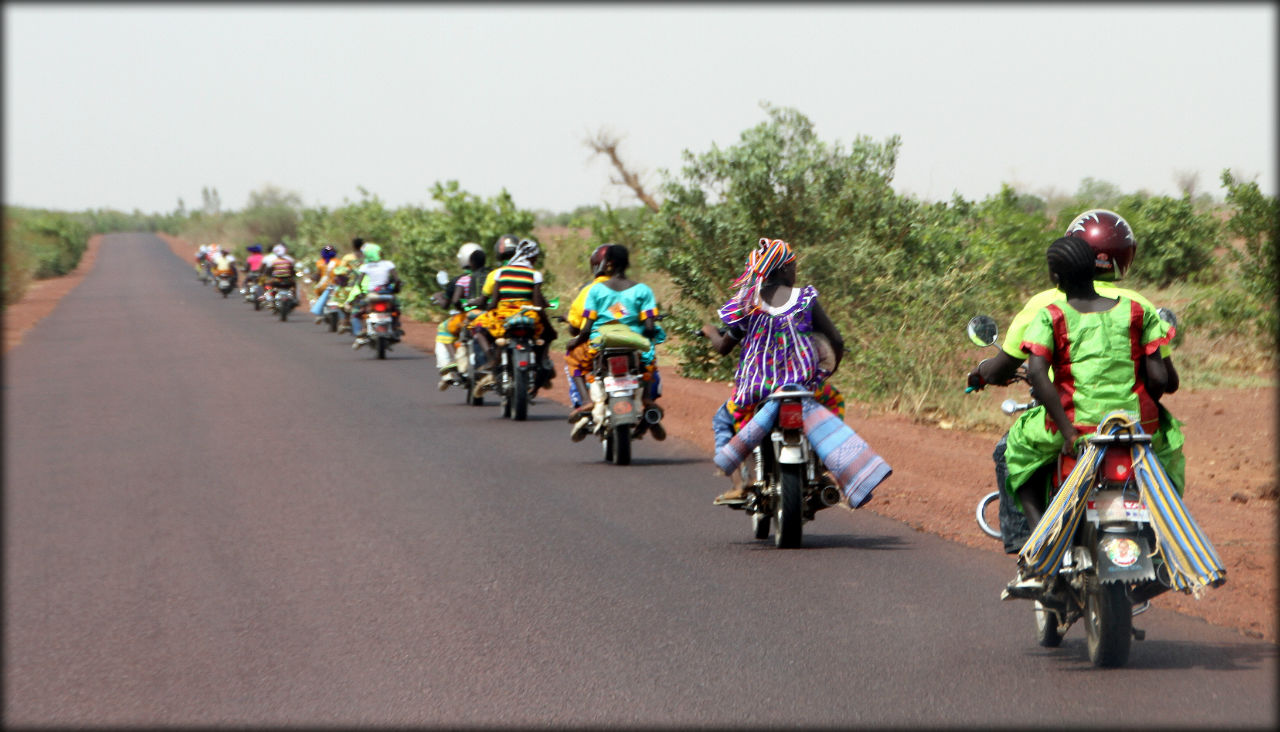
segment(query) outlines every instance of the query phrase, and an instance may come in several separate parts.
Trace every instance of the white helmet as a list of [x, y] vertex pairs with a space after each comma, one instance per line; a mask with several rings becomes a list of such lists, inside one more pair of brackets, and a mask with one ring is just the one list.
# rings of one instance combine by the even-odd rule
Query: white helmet
[[276, 245], [272, 249], [272, 253], [277, 256], [284, 256], [287, 252], [285, 245], [281, 243]]
[[460, 268], [466, 269], [469, 268], [472, 255], [476, 252], [483, 252], [483, 248], [479, 244], [472, 242], [468, 242], [461, 246], [457, 253], [457, 260]]

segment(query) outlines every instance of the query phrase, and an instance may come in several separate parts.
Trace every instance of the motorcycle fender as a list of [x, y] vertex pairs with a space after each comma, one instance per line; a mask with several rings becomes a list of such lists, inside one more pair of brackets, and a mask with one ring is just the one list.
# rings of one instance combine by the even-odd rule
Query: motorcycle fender
[[804, 452], [801, 446], [797, 445], [778, 445], [778, 462], [782, 464], [802, 464], [806, 462]]
[[1145, 538], [1139, 535], [1136, 529], [1122, 532], [1100, 531], [1095, 553], [1097, 574], [1099, 581], [1104, 583], [1119, 582], [1131, 583], [1156, 578], [1149, 547]]
[[640, 417], [639, 411], [635, 409], [634, 402], [630, 394], [623, 396], [610, 395], [608, 402], [608, 423], [613, 427], [637, 424]]

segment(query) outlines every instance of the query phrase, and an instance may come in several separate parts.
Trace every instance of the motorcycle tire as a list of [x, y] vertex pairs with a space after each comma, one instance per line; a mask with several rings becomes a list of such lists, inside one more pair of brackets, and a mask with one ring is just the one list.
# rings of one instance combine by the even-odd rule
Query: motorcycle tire
[[1034, 604], [1035, 622], [1037, 642], [1041, 647], [1052, 648], [1060, 646], [1062, 641], [1062, 635], [1058, 632], [1056, 615], [1045, 607], [1037, 600]]
[[759, 540], [763, 540], [769, 537], [771, 518], [767, 513], [761, 512], [753, 513], [751, 518], [754, 538]]
[[607, 432], [602, 440], [602, 450], [604, 462], [612, 463], [614, 459], [614, 449], [613, 432]]
[[528, 371], [517, 367], [513, 373], [513, 378], [511, 392], [512, 410], [512, 419], [519, 421], [527, 420], [529, 394]]
[[625, 425], [612, 428], [613, 457], [612, 462], [616, 465], [622, 466], [629, 465], [631, 461], [631, 441], [630, 426]]
[[466, 380], [464, 392], [464, 402], [472, 406], [484, 406], [484, 395], [481, 394], [477, 396], [473, 394], [473, 387], [481, 377], [478, 367], [474, 350], [477, 347], [473, 341], [469, 349], [472, 349], [468, 361]]
[[337, 312], [331, 312], [326, 315], [326, 318], [330, 332], [336, 332], [338, 329], [339, 321]]
[[286, 306], [285, 308], [279, 308], [279, 314], [281, 322], [286, 322], [289, 314], [289, 310]]
[[222, 291], [222, 296], [225, 300], [228, 296], [230, 291], [226, 291]]
[[1088, 655], [1094, 667], [1120, 667], [1127, 663], [1132, 635], [1132, 607], [1129, 601], [1124, 584], [1119, 582], [1100, 584], [1093, 576], [1087, 584], [1085, 615]]
[[[998, 528], [999, 524], [998, 520], [999, 500], [1000, 496], [998, 491], [993, 491], [985, 496], [979, 501], [976, 516], [977, 522], [983, 533], [993, 538], [998, 539], [1003, 538]], [[993, 528], [992, 522], [993, 518], [997, 528]]]
[[779, 548], [798, 548], [802, 542], [803, 480], [803, 472], [804, 466], [796, 464], [779, 464], [780, 478], [778, 504], [776, 512], [777, 530], [775, 534], [775, 545]]
[[503, 418], [511, 418], [513, 414], [511, 392], [511, 386], [508, 375], [505, 371], [500, 371], [498, 376], [499, 382], [498, 386]]
[[383, 337], [377, 337], [377, 358], [384, 361], [386, 357], [387, 339]]

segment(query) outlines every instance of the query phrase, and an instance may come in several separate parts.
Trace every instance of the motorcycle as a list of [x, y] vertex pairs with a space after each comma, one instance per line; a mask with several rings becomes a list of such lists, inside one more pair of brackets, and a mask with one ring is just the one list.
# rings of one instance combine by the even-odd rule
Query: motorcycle
[[[1033, 600], [1037, 643], [1044, 647], [1059, 647], [1065, 634], [1077, 620], [1085, 620], [1088, 656], [1096, 667], [1117, 667], [1127, 663], [1132, 639], [1144, 640], [1145, 632], [1133, 626], [1132, 618], [1148, 610], [1153, 598], [1173, 588], [1163, 559], [1155, 553], [1159, 549], [1146, 492], [1137, 483], [1134, 457], [1140, 452], [1136, 446], [1150, 445], [1152, 436], [1108, 420], [1086, 439], [1089, 446], [1080, 458], [1060, 454], [1049, 478], [1054, 494], [1061, 490], [1080, 491], [1085, 509], [1058, 558], [1051, 553], [1045, 561], [1057, 562], [1057, 569], [1039, 588], [1010, 585], [1004, 596]], [[984, 347], [997, 343], [996, 322], [986, 315], [972, 318], [967, 329], [971, 342]], [[978, 523], [984, 532], [999, 539], [1001, 533], [990, 525], [989, 506], [1000, 498], [998, 492], [983, 497], [978, 507]], [[1004, 413], [1012, 416], [1038, 405], [1036, 394], [1025, 404], [1009, 398], [1000, 406]], [[1161, 317], [1174, 322], [1172, 313], [1162, 308]], [[1024, 370], [1013, 380], [1027, 382]], [[1077, 462], [1088, 459], [1079, 471], [1074, 471]], [[1220, 576], [1208, 585], [1217, 587], [1223, 580]]]
[[289, 314], [298, 304], [297, 297], [292, 289], [279, 288], [272, 287], [271, 309], [278, 314], [281, 322], [286, 322]]
[[752, 459], [743, 462], [739, 469], [749, 494], [746, 502], [728, 507], [745, 511], [751, 519], [754, 537], [767, 540], [772, 525], [774, 529], [774, 544], [780, 548], [795, 548], [802, 544], [803, 523], [814, 519], [817, 511], [837, 505], [843, 499], [839, 487], [830, 479], [804, 431], [803, 400], [814, 395], [798, 385], [784, 385], [767, 397], [766, 402], [778, 402], [778, 413], [768, 437], [754, 449]]
[[233, 275], [221, 273], [217, 275], [217, 288], [224, 299], [227, 298], [234, 287]]
[[[498, 351], [499, 365], [495, 388], [499, 395], [503, 417], [521, 421], [526, 420], [528, 407], [534, 400], [539, 389], [539, 374], [544, 365], [539, 362], [536, 348], [544, 344], [541, 338], [535, 338], [536, 319], [542, 308], [532, 305], [526, 305], [503, 321], [503, 335], [494, 341]], [[549, 308], [556, 307], [552, 303]]]
[[239, 290], [246, 302], [252, 304], [255, 310], [259, 310], [263, 304], [264, 289], [261, 283], [261, 279], [256, 272], [248, 272], [245, 276], [244, 286]]
[[[481, 369], [488, 363], [484, 349], [475, 344], [475, 340], [471, 329], [472, 321], [482, 313], [481, 309], [464, 305], [465, 318], [454, 347], [453, 362], [459, 367], [450, 373], [450, 385], [461, 387], [464, 397], [464, 403], [474, 406], [484, 406], [484, 394], [473, 394], [473, 386], [482, 378]], [[443, 288], [449, 285], [450, 279], [447, 272], [442, 270], [437, 272], [436, 282]], [[446, 292], [442, 291], [434, 296], [433, 300], [438, 305], [444, 306], [447, 302]], [[450, 317], [455, 316], [458, 311], [454, 310], [449, 312]]]
[[363, 298], [360, 312], [363, 319], [364, 333], [375, 347], [377, 359], [386, 359], [386, 353], [392, 346], [400, 341], [400, 334], [395, 325], [394, 318], [398, 313], [398, 304], [394, 295], [387, 292], [373, 291], [366, 294]]
[[[641, 362], [641, 350], [631, 346], [611, 345], [606, 336], [605, 344], [596, 355], [592, 365], [593, 380], [590, 385], [590, 399], [595, 403], [585, 426], [601, 438], [603, 459], [617, 465], [628, 465], [631, 461], [631, 441], [642, 438], [651, 426], [660, 424], [662, 412], [653, 406], [645, 407], [644, 392], [648, 385], [643, 382], [644, 367]], [[626, 335], [632, 335], [628, 328]]]

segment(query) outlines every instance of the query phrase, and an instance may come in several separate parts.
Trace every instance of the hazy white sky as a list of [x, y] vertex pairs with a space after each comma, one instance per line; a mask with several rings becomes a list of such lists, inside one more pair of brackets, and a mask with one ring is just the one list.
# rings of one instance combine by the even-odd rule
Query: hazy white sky
[[612, 170], [582, 144], [588, 134], [605, 126], [625, 136], [619, 154], [656, 189], [659, 168], [679, 169], [682, 151], [729, 145], [765, 118], [760, 101], [797, 108], [812, 120], [823, 140], [848, 144], [858, 135], [902, 137], [895, 187], [923, 198], [986, 197], [1007, 181], [1031, 192], [1074, 192], [1086, 175], [1130, 189], [1175, 194], [1178, 172], [1199, 172], [1199, 188], [1220, 195], [1218, 176], [1224, 167], [1276, 194], [1276, 9], [1274, 4], [1068, 5], [622, 5], [122, 5], [4, 4], [4, 202], [69, 210], [104, 207], [152, 212], [199, 206], [202, 186], [217, 187], [224, 207], [241, 208], [250, 192], [268, 183], [298, 192], [308, 205], [339, 206], [362, 186], [391, 206], [426, 204], [432, 182], [456, 178], [464, 189], [488, 197], [506, 186], [520, 208], [562, 211], [597, 202], [635, 203], [609, 180]]

